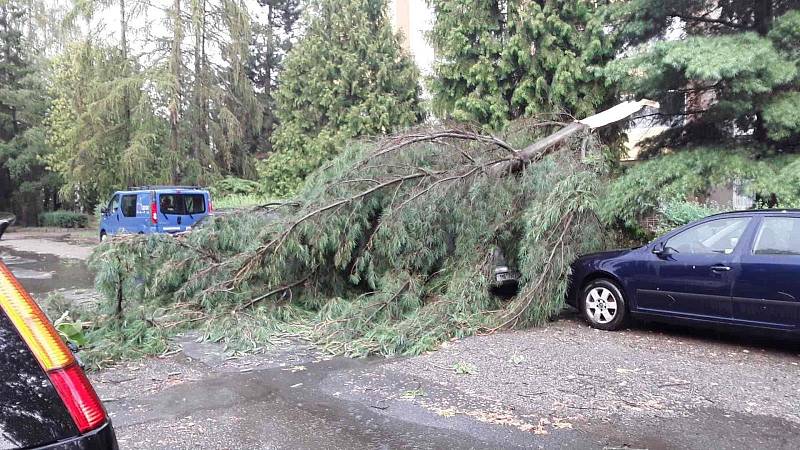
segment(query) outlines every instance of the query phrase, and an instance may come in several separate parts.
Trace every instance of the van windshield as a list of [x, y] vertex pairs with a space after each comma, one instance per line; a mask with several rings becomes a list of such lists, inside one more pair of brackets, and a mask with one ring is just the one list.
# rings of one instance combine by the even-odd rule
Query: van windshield
[[160, 194], [160, 211], [162, 214], [185, 215], [204, 214], [206, 210], [205, 201], [205, 196], [202, 194]]

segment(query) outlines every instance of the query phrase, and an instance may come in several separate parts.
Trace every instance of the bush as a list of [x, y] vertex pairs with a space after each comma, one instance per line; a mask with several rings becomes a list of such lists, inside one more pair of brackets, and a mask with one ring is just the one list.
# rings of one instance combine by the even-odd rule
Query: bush
[[673, 229], [722, 211], [717, 205], [706, 205], [689, 201], [672, 201], [664, 204], [659, 207], [660, 219], [656, 233], [661, 234], [669, 231]]
[[86, 214], [70, 211], [52, 211], [50, 212], [44, 212], [39, 214], [39, 225], [47, 227], [74, 228], [87, 228], [89, 218]]
[[756, 150], [744, 148], [731, 149], [723, 148], [693, 148], [669, 153], [639, 163], [613, 182], [598, 212], [605, 223], [620, 225], [630, 231], [642, 232], [639, 221], [660, 211], [665, 205], [684, 204], [682, 212], [689, 212], [693, 207], [684, 201], [693, 196], [701, 197], [709, 193], [713, 187], [725, 185], [738, 180], [747, 182], [747, 189], [745, 193], [755, 198], [757, 207], [771, 206], [764, 200], [775, 196], [780, 208], [798, 207], [800, 203], [800, 159], [797, 155], [766, 156], [758, 157]]
[[255, 181], [229, 176], [214, 183], [210, 190], [214, 196], [243, 195], [257, 195], [262, 193], [261, 185]]
[[251, 195], [233, 194], [235, 195], [227, 195], [214, 198], [214, 206], [215, 210], [250, 208], [268, 203], [270, 201], [265, 197], [253, 194]]

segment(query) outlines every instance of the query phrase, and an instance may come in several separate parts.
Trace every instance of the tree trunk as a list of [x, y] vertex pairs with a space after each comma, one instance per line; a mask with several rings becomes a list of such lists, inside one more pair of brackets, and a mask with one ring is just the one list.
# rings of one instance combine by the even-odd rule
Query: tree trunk
[[[125, 0], [119, 0], [120, 20], [120, 30], [121, 42], [120, 42], [123, 61], [123, 77], [130, 77], [130, 67], [128, 58], [127, 25], [126, 5]], [[130, 146], [132, 122], [132, 116], [129, 93], [126, 88], [123, 93], [123, 111], [125, 123], [123, 125], [123, 142], [125, 146]]]
[[208, 144], [208, 133], [207, 129], [208, 111], [205, 89], [207, 89], [205, 50], [206, 16], [206, 0], [196, 0], [193, 4], [193, 17], [195, 30], [194, 57], [195, 87], [194, 85], [193, 105], [194, 113], [192, 154], [203, 168], [207, 162], [203, 150]]
[[759, 35], [766, 36], [771, 28], [773, 16], [773, 0], [756, 0], [754, 7], [754, 16], [755, 28]]
[[170, 150], [172, 154], [173, 162], [173, 170], [172, 179], [173, 183], [178, 183], [180, 176], [179, 162], [181, 159], [181, 149], [179, 121], [181, 105], [181, 66], [182, 62], [181, 53], [181, 45], [183, 37], [181, 11], [181, 4], [180, 0], [174, 0], [173, 37], [171, 61], [171, 70], [173, 79], [172, 94], [169, 111], [170, 115]]
[[562, 144], [572, 137], [592, 129], [599, 129], [626, 119], [646, 106], [657, 108], [659, 103], [644, 99], [633, 102], [624, 102], [587, 118], [567, 124], [559, 130], [547, 136], [532, 143], [516, 154], [516, 159], [496, 164], [489, 169], [489, 173], [496, 176], [502, 176], [520, 171], [525, 165], [540, 159], [546, 155], [553, 149]]
[[[766, 36], [771, 28], [773, 16], [773, 5], [772, 0], [756, 0], [754, 8], [754, 16], [755, 28], [760, 36]], [[768, 138], [766, 126], [764, 122], [762, 108], [758, 107], [755, 112], [756, 120], [755, 120], [753, 137], [758, 142], [766, 142]]]
[[268, 5], [267, 20], [269, 54], [266, 60], [266, 80], [263, 87], [265, 95], [267, 107], [264, 111], [263, 140], [265, 143], [265, 148], [267, 152], [272, 152], [272, 142], [271, 138], [274, 130], [274, 106], [272, 88], [273, 57], [276, 52], [274, 45], [275, 41], [273, 37], [275, 32], [275, 23], [274, 10], [272, 5]]

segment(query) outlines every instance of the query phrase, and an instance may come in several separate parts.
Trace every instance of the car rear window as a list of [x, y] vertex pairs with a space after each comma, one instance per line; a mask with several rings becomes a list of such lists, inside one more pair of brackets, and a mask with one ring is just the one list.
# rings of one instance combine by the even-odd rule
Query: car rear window
[[26, 448], [39, 446], [74, 436], [78, 434], [73, 422], [51, 382], [4, 312], [0, 309], [0, 449]]
[[206, 212], [205, 197], [203, 194], [159, 194], [160, 210], [161, 214], [186, 215], [202, 214]]
[[784, 217], [766, 217], [763, 221], [760, 229], [757, 235], [754, 247], [754, 254], [765, 255], [800, 255], [800, 218]]

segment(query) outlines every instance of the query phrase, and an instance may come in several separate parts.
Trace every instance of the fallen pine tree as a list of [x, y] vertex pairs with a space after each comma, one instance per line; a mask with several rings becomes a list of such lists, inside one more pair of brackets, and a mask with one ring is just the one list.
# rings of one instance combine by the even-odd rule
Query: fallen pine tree
[[[195, 231], [178, 237], [160, 235], [120, 237], [98, 247], [90, 262], [97, 272], [96, 285], [112, 307], [89, 330], [93, 359], [163, 351], [168, 336], [184, 329], [201, 329], [208, 339], [223, 340], [235, 349], [257, 349], [278, 331], [304, 334], [332, 352], [352, 355], [381, 354], [419, 354], [450, 338], [542, 323], [562, 309], [571, 261], [579, 254], [609, 245], [595, 211], [607, 183], [602, 147], [592, 130], [622, 120], [648, 103], [628, 102], [582, 121], [568, 123], [523, 121], [514, 124], [503, 138], [458, 128], [419, 129], [374, 143], [353, 142], [340, 157], [313, 174], [294, 203], [271, 205], [268, 212], [258, 210], [217, 217]], [[519, 292], [509, 300], [489, 293], [497, 250], [521, 273]], [[516, 146], [534, 141], [519, 151]]]

